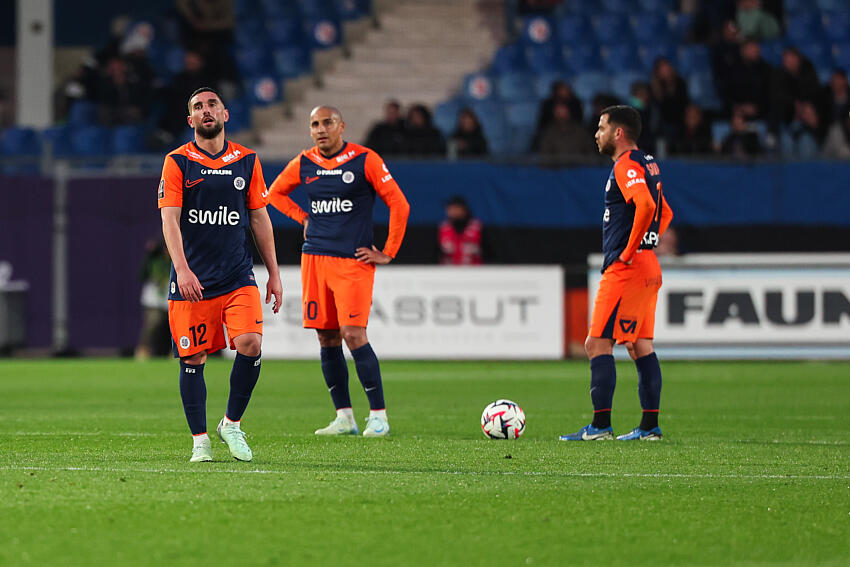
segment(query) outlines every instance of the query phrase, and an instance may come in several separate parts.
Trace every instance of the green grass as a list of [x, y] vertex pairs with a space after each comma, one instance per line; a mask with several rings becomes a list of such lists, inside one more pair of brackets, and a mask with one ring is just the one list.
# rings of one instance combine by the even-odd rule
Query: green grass
[[[0, 361], [0, 566], [39, 565], [332, 565], [336, 566], [475, 565], [850, 565], [850, 363], [662, 363], [665, 378], [661, 420], [666, 439], [659, 443], [560, 443], [556, 436], [579, 428], [591, 419], [586, 363], [384, 362], [382, 366], [393, 434], [390, 439], [316, 438], [311, 432], [331, 420], [332, 410], [317, 362], [264, 362], [261, 379], [243, 423], [256, 457], [252, 463], [233, 462], [223, 445], [214, 444], [216, 463], [188, 464], [191, 442], [177, 391], [177, 362], [113, 360]], [[477, 423], [483, 406], [499, 396], [521, 403], [529, 419], [525, 436], [518, 441], [487, 441]], [[634, 366], [620, 363], [614, 418], [615, 432], [626, 432], [637, 424], [639, 413]], [[229, 362], [219, 359], [207, 363], [208, 421], [213, 428], [225, 406]], [[351, 368], [354, 408], [362, 427], [368, 405]]]

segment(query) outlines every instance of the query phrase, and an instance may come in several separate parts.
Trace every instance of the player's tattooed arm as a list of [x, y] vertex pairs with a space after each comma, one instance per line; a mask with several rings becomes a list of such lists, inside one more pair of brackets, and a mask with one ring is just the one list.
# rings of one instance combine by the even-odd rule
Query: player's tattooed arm
[[355, 256], [358, 261], [370, 264], [384, 265], [390, 263], [393, 258], [379, 250], [374, 245], [370, 248], [365, 247], [361, 247], [356, 250]]
[[163, 226], [163, 235], [177, 275], [177, 286], [183, 298], [193, 303], [203, 299], [203, 287], [196, 276], [189, 267], [185, 255], [182, 242], [182, 235], [179, 224], [181, 211], [181, 207], [169, 207], [160, 208]]

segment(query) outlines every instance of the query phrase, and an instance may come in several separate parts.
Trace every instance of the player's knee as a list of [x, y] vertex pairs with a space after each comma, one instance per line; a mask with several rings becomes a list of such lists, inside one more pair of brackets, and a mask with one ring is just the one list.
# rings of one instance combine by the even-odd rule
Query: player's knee
[[237, 338], [240, 340], [234, 340], [237, 352], [243, 356], [256, 357], [260, 355], [262, 346], [262, 339], [261, 335], [254, 333], [250, 333]]
[[341, 332], [343, 339], [350, 350], [354, 350], [365, 345], [368, 341], [365, 328], [359, 327], [344, 327]]
[[181, 361], [186, 364], [192, 365], [196, 365], [205, 364], [207, 357], [207, 353], [204, 351], [193, 355], [181, 358]]
[[631, 342], [626, 342], [625, 345], [628, 351], [631, 358], [634, 359], [637, 357], [635, 346], [635, 344]]
[[317, 330], [318, 340], [321, 347], [328, 348], [339, 347], [342, 343], [342, 338], [340, 332], [337, 330]]

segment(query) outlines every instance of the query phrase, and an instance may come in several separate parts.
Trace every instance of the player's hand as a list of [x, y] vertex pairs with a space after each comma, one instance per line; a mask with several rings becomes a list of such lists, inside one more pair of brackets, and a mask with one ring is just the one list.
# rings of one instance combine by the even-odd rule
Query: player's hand
[[309, 221], [309, 219], [305, 219], [303, 223], [303, 238], [306, 242], [307, 236], [307, 228]]
[[627, 261], [623, 259], [622, 255], [620, 255], [619, 257], [618, 255], [618, 260], [623, 263], [627, 265], [631, 265], [633, 261], [633, 258]]
[[177, 277], [177, 285], [182, 297], [192, 303], [198, 302], [203, 299], [202, 290], [204, 289], [195, 274], [188, 268], [182, 270], [176, 271]]
[[358, 261], [370, 264], [379, 264], [384, 265], [390, 263], [393, 258], [379, 250], [373, 245], [371, 249], [366, 247], [361, 247], [356, 250], [355, 256]]
[[283, 294], [281, 278], [277, 275], [276, 277], [270, 276], [267, 286], [267, 292], [265, 300], [266, 305], [270, 303], [273, 295], [274, 297], [274, 302], [272, 307], [273, 313], [277, 314], [279, 311], [282, 304]]

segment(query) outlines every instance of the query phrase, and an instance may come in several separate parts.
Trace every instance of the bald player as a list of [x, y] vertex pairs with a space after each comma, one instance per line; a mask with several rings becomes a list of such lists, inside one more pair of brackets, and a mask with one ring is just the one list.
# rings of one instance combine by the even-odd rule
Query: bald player
[[614, 343], [625, 344], [638, 372], [638, 392], [643, 412], [640, 424], [629, 433], [619, 436], [618, 440], [659, 440], [663, 437], [658, 422], [662, 380], [660, 367], [653, 345], [656, 299], [662, 280], [660, 265], [653, 251], [674, 215], [663, 196], [659, 167], [652, 156], [642, 153], [635, 144], [641, 133], [640, 114], [632, 107], [620, 105], [606, 108], [601, 112], [595, 137], [599, 152], [610, 157], [615, 162], [605, 188], [605, 209], [603, 217], [603, 275], [595, 298], [590, 328], [585, 345], [591, 368], [590, 394], [594, 410], [592, 423], [572, 434], [561, 436], [564, 441], [610, 440], [614, 438], [611, 422], [612, 401], [616, 382], [616, 366], [612, 355]]
[[[354, 359], [357, 373], [370, 404], [370, 412], [363, 435], [367, 437], [384, 437], [390, 433], [378, 360], [368, 340], [366, 330], [372, 299], [373, 284], [376, 265], [388, 264], [396, 256], [404, 236], [409, 212], [409, 204], [380, 156], [370, 149], [343, 140], [345, 125], [339, 110], [330, 106], [319, 106], [312, 110], [309, 119], [309, 132], [316, 146], [302, 152], [290, 162], [270, 186], [270, 204], [305, 228], [301, 262], [303, 325], [316, 330], [321, 351], [321, 366], [337, 415], [328, 426], [314, 431], [318, 435], [355, 435], [359, 433], [350, 401], [348, 369], [341, 343], [346, 343]], [[390, 208], [389, 237], [381, 251], [373, 243], [373, 212], [376, 194]], [[311, 201], [309, 213], [302, 210], [288, 195], [298, 186], [302, 187]]]

